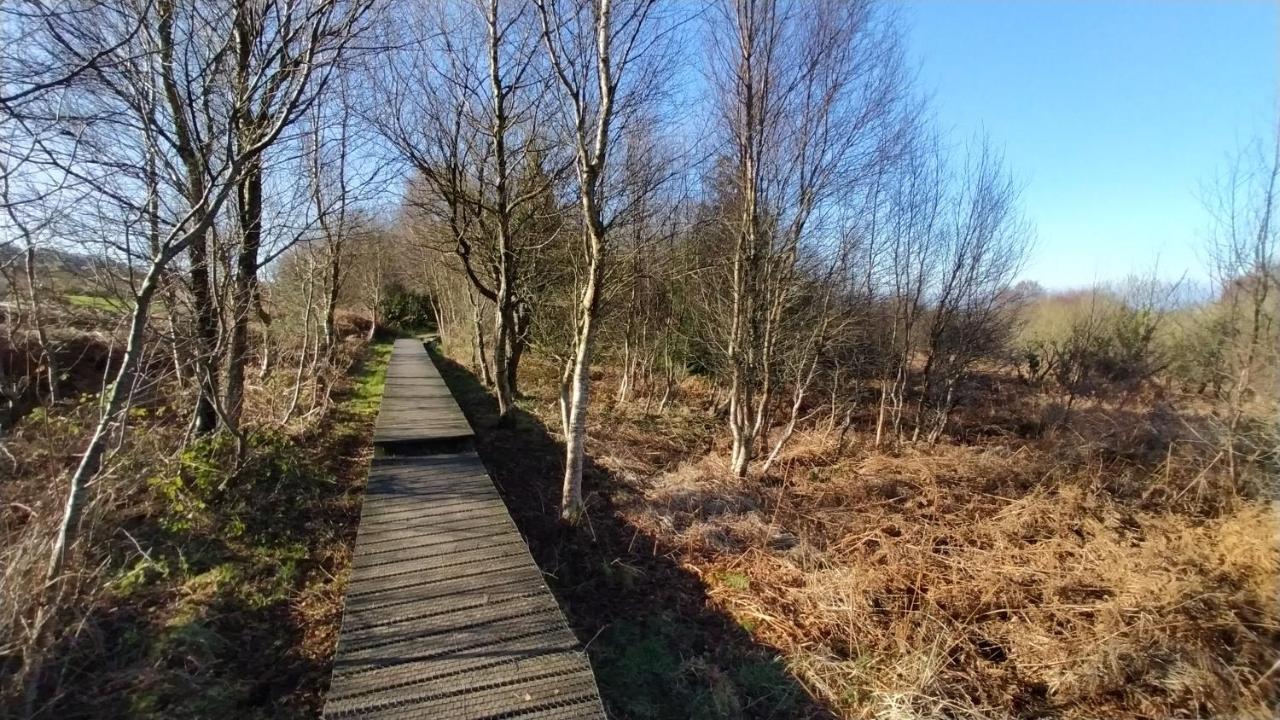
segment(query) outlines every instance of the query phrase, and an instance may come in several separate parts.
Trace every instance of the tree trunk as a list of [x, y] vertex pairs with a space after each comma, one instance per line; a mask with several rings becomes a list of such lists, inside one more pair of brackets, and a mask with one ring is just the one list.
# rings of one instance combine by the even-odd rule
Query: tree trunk
[[50, 401], [56, 403], [59, 399], [58, 377], [59, 373], [55, 356], [42, 321], [40, 300], [36, 285], [36, 254], [35, 247], [28, 236], [26, 246], [25, 269], [31, 313], [31, 321], [38, 341], [50, 395]]
[[324, 333], [325, 355], [331, 365], [334, 360], [338, 342], [335, 319], [339, 295], [341, 288], [341, 275], [340, 254], [339, 250], [334, 250], [331, 255], [328, 270], [324, 316]]
[[270, 332], [270, 325], [265, 325], [263, 329], [263, 334], [261, 355], [258, 376], [260, 381], [265, 381], [270, 375], [274, 365], [275, 351]]
[[672, 359], [670, 353], [669, 348], [664, 348], [664, 354], [663, 373], [664, 391], [657, 408], [657, 413], [662, 414], [670, 401], [673, 392], [674, 380], [674, 370], [672, 366]]
[[750, 416], [752, 388], [749, 381], [743, 377], [745, 370], [735, 367], [729, 390], [729, 423], [732, 444], [730, 466], [731, 475], [737, 479], [746, 479], [754, 450], [754, 434], [752, 430], [753, 424]]
[[881, 377], [880, 397], [878, 407], [876, 426], [874, 438], [874, 447], [879, 448], [882, 443], [888, 405], [889, 383], [887, 377]]
[[304, 333], [300, 347], [300, 355], [293, 383], [291, 398], [280, 423], [285, 424], [291, 419], [297, 407], [300, 397], [304, 373], [307, 363], [310, 338], [313, 292], [314, 283], [309, 274], [304, 284], [305, 290], [304, 321], [303, 325]]
[[185, 340], [179, 334], [183, 326], [179, 312], [180, 304], [174, 288], [177, 281], [173, 278], [171, 273], [165, 273], [161, 278], [158, 293], [165, 308], [166, 317], [169, 325], [168, 340], [173, 360], [176, 383], [180, 390], [186, 390], [189, 380], [188, 373], [192, 363]]
[[630, 396], [632, 369], [632, 352], [629, 334], [624, 334], [623, 343], [622, 375], [620, 379], [615, 399], [615, 404], [620, 405], [626, 403]]
[[[382, 279], [380, 273], [374, 283], [373, 295], [369, 311], [370, 324], [367, 336], [367, 341], [373, 341], [376, 337], [379, 331], [379, 309], [381, 302], [381, 285]], [[441, 331], [439, 320], [437, 317], [437, 330]]]
[[761, 475], [766, 475], [779, 455], [785, 445], [793, 435], [798, 419], [798, 414], [804, 397], [803, 392], [796, 392], [788, 422], [784, 429], [782, 434], [774, 445], [760, 470]]
[[514, 319], [513, 330], [510, 337], [511, 341], [511, 347], [508, 354], [507, 382], [513, 399], [520, 398], [518, 376], [518, 369], [524, 353], [527, 347], [530, 316], [529, 308], [521, 302], [517, 302], [514, 312]]
[[561, 505], [561, 519], [571, 525], [575, 525], [583, 518], [582, 477], [585, 455], [586, 419], [589, 410], [590, 382], [590, 367], [594, 346], [600, 287], [603, 273], [604, 229], [600, 224], [598, 208], [595, 203], [595, 187], [592, 181], [583, 194], [584, 215], [587, 223], [589, 258], [587, 282], [581, 297], [580, 314], [576, 329], [572, 371], [567, 384], [562, 384], [562, 414], [566, 439], [566, 460]]
[[[471, 308], [472, 333], [472, 366], [474, 371], [479, 372], [486, 387], [494, 387], [494, 380], [489, 366], [490, 359], [483, 326], [480, 302], [473, 287], [469, 285], [467, 289], [468, 300]], [[444, 337], [444, 327], [443, 312], [439, 303], [433, 302], [433, 311], [435, 315], [439, 336]]]
[[513, 315], [510, 308], [505, 278], [499, 286], [497, 309], [495, 311], [495, 321], [497, 333], [493, 346], [495, 386], [499, 412], [498, 425], [503, 428], [511, 424], [511, 413], [514, 407], [514, 401], [510, 386], [509, 358], [508, 353], [512, 340]]
[[850, 405], [846, 410], [838, 432], [837, 441], [837, 447], [838, 451], [843, 452], [846, 442], [848, 432], [852, 425], [854, 408]]
[[52, 550], [46, 576], [48, 581], [53, 581], [61, 575], [71, 537], [78, 525], [83, 507], [85, 486], [98, 470], [107, 446], [108, 437], [118, 418], [133, 387], [136, 371], [143, 349], [145, 328], [149, 318], [150, 306], [163, 266], [168, 259], [161, 256], [154, 261], [139, 290], [131, 319], [125, 354], [107, 394], [107, 401], [99, 421], [75, 471], [70, 479], [62, 517]]
[[241, 241], [238, 254], [232, 301], [232, 324], [228, 349], [224, 411], [226, 420], [233, 431], [238, 430], [243, 408], [245, 369], [247, 362], [249, 324], [255, 292], [261, 241], [262, 173], [260, 162], [255, 161], [248, 169], [238, 188], [239, 198], [237, 219], [240, 227]]
[[513, 401], [519, 397], [518, 386], [518, 368], [525, 349], [525, 343], [517, 337], [511, 337], [511, 347], [507, 356], [506, 382]]
[[195, 324], [195, 351], [194, 364], [197, 376], [197, 395], [194, 430], [197, 434], [207, 434], [218, 427], [218, 416], [216, 405], [218, 394], [218, 371], [214, 357], [218, 343], [218, 319], [212, 295], [208, 265], [208, 250], [204, 237], [192, 241], [189, 251], [191, 265], [190, 278]]
[[[208, 262], [208, 238], [210, 224], [201, 222], [201, 227], [188, 238], [189, 274], [195, 324], [193, 368], [196, 375], [197, 397], [193, 429], [197, 434], [211, 433], [218, 425], [217, 401], [218, 395], [217, 369], [212, 362], [218, 339], [218, 320], [212, 296]], [[176, 11], [172, 0], [162, 0], [158, 5], [159, 64], [166, 102], [173, 121], [173, 143], [182, 161], [186, 184], [181, 190], [188, 205], [194, 208], [205, 202], [206, 186], [205, 159], [197, 145], [198, 137], [188, 119], [189, 99], [183, 92], [183, 86], [176, 74], [174, 27]]]
[[590, 397], [590, 365], [594, 346], [597, 296], [596, 268], [593, 269], [583, 300], [582, 315], [577, 334], [571, 380], [566, 392], [562, 394], [567, 406], [565, 434], [566, 438], [566, 460], [561, 503], [561, 519], [572, 525], [577, 525], [584, 513], [582, 494], [582, 477], [585, 455], [586, 420]]
[[947, 382], [945, 397], [937, 409], [934, 423], [927, 437], [929, 445], [935, 445], [939, 441], [948, 423], [951, 410], [954, 406], [954, 390], [959, 378], [949, 378]]

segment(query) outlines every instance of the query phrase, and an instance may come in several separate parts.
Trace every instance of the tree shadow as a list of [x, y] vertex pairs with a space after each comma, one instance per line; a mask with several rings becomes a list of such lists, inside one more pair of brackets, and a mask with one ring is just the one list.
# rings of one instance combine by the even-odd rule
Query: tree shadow
[[[116, 520], [119, 530], [103, 540], [103, 567], [110, 580], [91, 606], [59, 618], [60, 633], [46, 653], [42, 685], [36, 692], [37, 718], [314, 718], [322, 711], [342, 610], [343, 576], [356, 535], [373, 422], [371, 411], [348, 408], [353, 389], [347, 386], [334, 394], [335, 409], [325, 422], [301, 437], [273, 437], [270, 444], [255, 447], [263, 462], [230, 481], [225, 492], [210, 491], [197, 510], [181, 513], [144, 484], [137, 486], [136, 511]], [[0, 718], [22, 714], [0, 702]], [[151, 483], [177, 482], [156, 476]]]
[[830, 718], [836, 715], [792, 676], [776, 651], [756, 642], [745, 627], [712, 605], [700, 578], [682, 567], [655, 537], [630, 523], [611, 501], [613, 491], [626, 491], [618, 479], [588, 456], [584, 471], [584, 492], [587, 496], [587, 523], [576, 531], [558, 522], [558, 481], [562, 474], [563, 445], [537, 417], [518, 409], [509, 427], [497, 427], [497, 402], [470, 370], [427, 346], [476, 433], [476, 447], [520, 531], [591, 658], [601, 693], [611, 717], [644, 719], [689, 718]]

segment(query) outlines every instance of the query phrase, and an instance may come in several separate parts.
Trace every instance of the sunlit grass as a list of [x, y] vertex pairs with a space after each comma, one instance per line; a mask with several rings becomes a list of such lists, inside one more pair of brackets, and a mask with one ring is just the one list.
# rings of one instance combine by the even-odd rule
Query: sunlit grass
[[375, 414], [379, 408], [384, 389], [388, 362], [393, 348], [393, 342], [381, 341], [369, 345], [365, 351], [366, 355], [355, 378], [351, 395], [347, 403], [352, 412], [361, 415]]
[[129, 308], [120, 299], [98, 295], [76, 294], [68, 294], [63, 297], [72, 307], [108, 311], [122, 311]]

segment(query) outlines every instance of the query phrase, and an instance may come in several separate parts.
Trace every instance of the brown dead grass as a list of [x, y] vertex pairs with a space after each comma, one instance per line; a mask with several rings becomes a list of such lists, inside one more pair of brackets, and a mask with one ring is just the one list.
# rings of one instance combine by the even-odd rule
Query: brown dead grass
[[[722, 435], [705, 411], [686, 405], [659, 419], [627, 408], [598, 408], [590, 434], [592, 455], [626, 484], [613, 490], [614, 507], [676, 552], [683, 566], [704, 578], [710, 597], [761, 641], [782, 651], [794, 673], [834, 710], [849, 718], [1071, 718], [1273, 718], [1280, 706], [1279, 512], [1263, 477], [1231, 486], [1188, 444], [1151, 453], [1152, 434], [1166, 427], [1168, 409], [1108, 415], [1104, 407], [1093, 407], [1069, 431], [1041, 440], [1020, 440], [1011, 433], [979, 433], [980, 443], [879, 451], [857, 443], [841, 454], [822, 433], [796, 439], [773, 475], [743, 483], [728, 480], [723, 459], [709, 437]], [[550, 379], [534, 367], [536, 411], [551, 428], [556, 426]]]
[[[1096, 479], [1051, 469], [1043, 473], [1024, 455], [1000, 449], [945, 448], [933, 453], [874, 456], [829, 467], [779, 486], [762, 530], [760, 512], [727, 514], [692, 524], [687, 532], [706, 535], [706, 525], [740, 541], [741, 550], [704, 554], [711, 568], [745, 575], [749, 584], [718, 588], [717, 595], [737, 616], [758, 620], [757, 636], [786, 650], [810, 686], [851, 716], [933, 717], [948, 710], [983, 717], [1016, 717], [1055, 712], [1061, 717], [1266, 717], [1276, 685], [1259, 679], [1274, 659], [1280, 628], [1274, 603], [1277, 574], [1275, 511], [1261, 503], [1248, 503], [1221, 518], [1198, 522], [1170, 513], [1133, 510], [1098, 489]], [[765, 550], [762, 535], [795, 536], [791, 550]], [[668, 507], [659, 493], [650, 512], [661, 517]], [[705, 483], [696, 475], [684, 483], [681, 492]]]

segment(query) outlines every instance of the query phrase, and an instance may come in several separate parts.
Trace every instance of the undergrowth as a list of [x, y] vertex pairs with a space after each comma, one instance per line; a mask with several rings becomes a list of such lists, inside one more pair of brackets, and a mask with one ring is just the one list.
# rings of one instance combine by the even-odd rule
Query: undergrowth
[[[225, 432], [194, 441], [175, 454], [146, 453], [131, 447], [119, 457], [109, 486], [113, 499], [91, 518], [97, 556], [83, 560], [97, 565], [96, 585], [82, 596], [83, 607], [68, 610], [61, 633], [44, 653], [45, 665], [36, 708], [39, 716], [66, 718], [312, 718], [320, 712], [341, 614], [343, 580], [358, 517], [359, 495], [390, 345], [378, 344], [366, 350], [353, 378], [336, 389], [336, 404], [325, 417], [301, 429], [256, 429], [247, 434], [242, 448]], [[162, 435], [163, 428], [140, 412], [131, 419], [139, 438]]]

